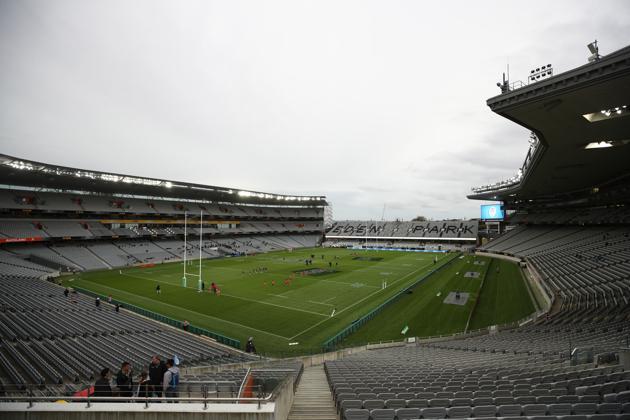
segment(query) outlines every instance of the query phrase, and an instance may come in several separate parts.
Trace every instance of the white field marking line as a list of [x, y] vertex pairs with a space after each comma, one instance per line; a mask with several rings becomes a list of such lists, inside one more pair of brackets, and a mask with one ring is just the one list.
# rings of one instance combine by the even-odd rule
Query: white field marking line
[[310, 303], [322, 305], [329, 306], [336, 306], [331, 304], [326, 303], [313, 301], [309, 300], [308, 302]]
[[[327, 280], [318, 280], [321, 282], [333, 283], [333, 284], [351, 287], [355, 287], [353, 286], [355, 283], [359, 283], [360, 282], [355, 281], [354, 283], [345, 282], [341, 281], [339, 282]], [[381, 289], [381, 287], [373, 286], [362, 283], [364, 285], [361, 287], [374, 288]]]
[[[340, 314], [349, 309], [353, 307], [374, 295], [386, 289], [382, 289], [374, 292], [361, 299], [347, 307], [344, 308], [336, 314]], [[432, 264], [428, 264], [419, 268], [396, 280], [392, 281], [391, 285], [392, 285], [412, 275], [425, 268], [430, 266]], [[330, 319], [330, 316], [328, 318], [320, 321], [308, 328], [294, 336], [289, 338], [290, 341], [310, 330], [316, 327], [322, 323]]]
[[[327, 315], [302, 309], [280, 305], [264, 301], [245, 298], [238, 296], [225, 293], [221, 293], [221, 295], [233, 298], [265, 305], [273, 306], [285, 309], [297, 311], [316, 315], [324, 317], [329, 315]], [[160, 283], [153, 279], [143, 277], [139, 276], [135, 276], [127, 274], [123, 274], [123, 275], [157, 283]], [[197, 290], [197, 287], [191, 286], [186, 286], [186, 288]], [[176, 286], [177, 284], [169, 282], [165, 282]]]
[[326, 299], [322, 302], [325, 302], [323, 303], [328, 302], [336, 298], [336, 296], [332, 296], [334, 297], [331, 297], [327, 299]]
[[301, 309], [297, 308], [274, 304], [268, 302], [245, 298], [239, 296], [227, 294], [225, 293], [221, 293], [222, 296], [232, 297], [233, 298], [242, 300], [261, 304], [266, 305], [273, 306], [285, 309], [302, 312], [320, 316], [323, 317], [328, 317], [328, 315], [306, 310]]
[[269, 335], [284, 339], [289, 339], [287, 337], [281, 336], [273, 333], [258, 329], [238, 323], [209, 315], [204, 314], [194, 311], [189, 310], [179, 306], [173, 305], [168, 303], [137, 295], [131, 293], [123, 290], [107, 286], [104, 286], [98, 283], [93, 282], [89, 280], [85, 280], [85, 281], [96, 284], [98, 286], [107, 289], [116, 291], [121, 292], [126, 295], [131, 295], [142, 300], [147, 300], [152, 302], [156, 302], [160, 304], [174, 308], [204, 318], [215, 320], [229, 324], [235, 325], [247, 329]]
[[284, 299], [289, 299], [289, 297], [280, 295], [281, 294], [267, 294], [267, 295], [275, 297], [286, 298]]

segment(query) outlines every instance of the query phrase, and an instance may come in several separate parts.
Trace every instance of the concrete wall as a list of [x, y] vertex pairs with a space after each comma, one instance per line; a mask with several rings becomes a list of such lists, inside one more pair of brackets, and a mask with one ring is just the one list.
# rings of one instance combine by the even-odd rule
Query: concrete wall
[[28, 409], [28, 403], [1, 403], [0, 408], [0, 418], [6, 420], [145, 420], [275, 420], [275, 403], [262, 404], [259, 409], [257, 404], [209, 404], [205, 410], [202, 403], [186, 404], [173, 404], [155, 403], [146, 408], [141, 404], [109, 403], [93, 403], [89, 409], [85, 403], [35, 403], [33, 407]]
[[283, 382], [276, 391], [277, 395], [274, 401], [275, 405], [274, 410], [274, 420], [285, 420], [287, 419], [293, 403], [294, 397], [294, 390], [293, 392], [295, 378], [291, 377], [290, 379]]

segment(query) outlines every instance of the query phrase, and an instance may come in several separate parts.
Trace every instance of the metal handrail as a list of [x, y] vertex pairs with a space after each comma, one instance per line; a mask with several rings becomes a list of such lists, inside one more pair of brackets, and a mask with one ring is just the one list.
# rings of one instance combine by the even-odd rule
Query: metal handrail
[[238, 391], [237, 395], [240, 396], [242, 395], [242, 392], [245, 385], [245, 383], [251, 371], [251, 367], [248, 367], [248, 369], [245, 375], [244, 376]]
[[0, 396], [0, 403], [15, 402], [29, 402], [29, 407], [33, 407], [35, 402], [56, 402], [61, 400], [68, 402], [87, 402], [86, 408], [90, 408], [92, 403], [104, 402], [111, 403], [144, 403], [147, 408], [151, 402], [156, 403], [176, 403], [194, 403], [196, 402], [203, 403], [205, 410], [208, 403], [217, 403], [221, 402], [238, 403], [257, 403], [259, 409], [263, 403], [270, 402], [276, 394], [272, 393], [265, 397], [250, 397], [246, 398], [234, 397], [139, 397], [97, 397], [89, 396], [85, 397], [65, 396], [37, 396], [33, 395], [25, 396]]

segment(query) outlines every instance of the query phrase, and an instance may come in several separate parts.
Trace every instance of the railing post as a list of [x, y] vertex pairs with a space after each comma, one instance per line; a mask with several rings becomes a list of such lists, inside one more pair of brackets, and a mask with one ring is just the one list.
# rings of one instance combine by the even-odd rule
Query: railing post
[[29, 403], [28, 407], [31, 408], [32, 408], [34, 404], [32, 399], [33, 395], [31, 387], [29, 385], [28, 390], [29, 399]]

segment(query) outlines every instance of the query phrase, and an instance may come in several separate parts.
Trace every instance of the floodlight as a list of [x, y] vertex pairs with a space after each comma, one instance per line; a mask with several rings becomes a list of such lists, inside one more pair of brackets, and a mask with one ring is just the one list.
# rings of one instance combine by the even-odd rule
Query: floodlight
[[597, 40], [593, 42], [588, 44], [587, 46], [591, 54], [597, 54], [598, 52]]

